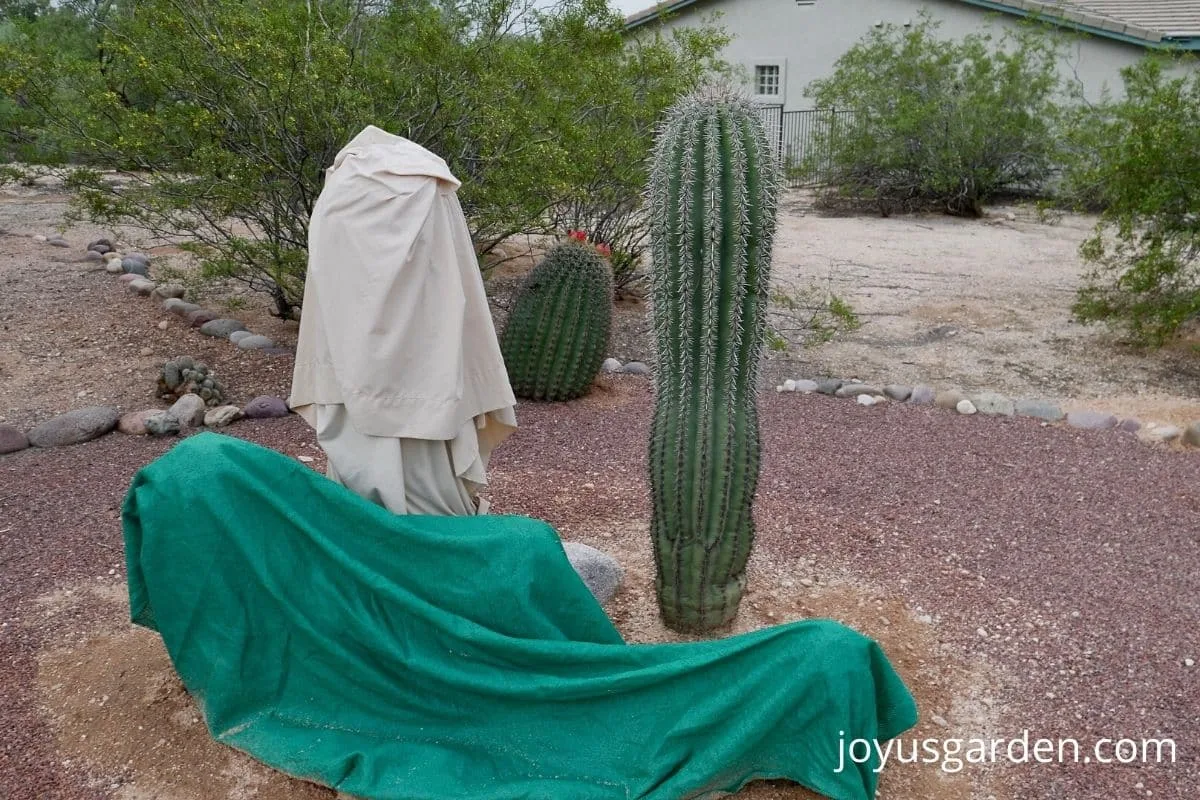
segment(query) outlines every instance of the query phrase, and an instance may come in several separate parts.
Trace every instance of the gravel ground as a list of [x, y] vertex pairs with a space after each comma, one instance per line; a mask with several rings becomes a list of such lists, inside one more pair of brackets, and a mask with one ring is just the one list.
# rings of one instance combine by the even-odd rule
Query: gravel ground
[[[1099, 738], [1173, 737], [1178, 746], [1177, 763], [1165, 765], [1015, 765], [992, 771], [970, 766], [953, 781], [934, 780], [935, 765], [900, 766], [885, 774], [882, 797], [1096, 798], [1142, 796], [1192, 799], [1200, 789], [1200, 765], [1195, 756], [1200, 677], [1185, 659], [1200, 660], [1196, 623], [1200, 588], [1200, 458], [1146, 447], [1127, 435], [1044, 428], [1031, 420], [967, 418], [936, 409], [898, 405], [867, 408], [829, 397], [770, 393], [762, 398], [764, 451], [754, 583], [739, 629], [806, 616], [831, 616], [881, 639], [923, 704], [921, 736], [1073, 737], [1088, 747]], [[91, 776], [76, 736], [36, 693], [38, 653], [61, 666], [97, 658], [86, 637], [124, 630], [111, 602], [61, 602], [63, 587], [119, 596], [124, 567], [117, 510], [130, 477], [170, 443], [114, 434], [89, 444], [53, 451], [25, 451], [0, 461], [4, 551], [0, 587], [0, 679], [6, 709], [0, 776], [6, 798], [141, 796], [106, 793], [108, 787], [137, 786], [137, 760], [129, 776], [112, 766]], [[632, 641], [666, 638], [654, 625], [645, 529], [648, 509], [643, 472], [650, 394], [643, 379], [610, 379], [587, 400], [561, 405], [522, 404], [521, 429], [496, 455], [490, 493], [497, 512], [542, 516], [572, 538], [616, 552], [632, 571], [613, 614]], [[316, 452], [307, 428], [295, 418], [237, 424], [228, 431], [295, 455]], [[797, 790], [758, 786], [743, 793], [747, 798], [806, 798]], [[173, 800], [195, 796], [160, 773], [156, 791]], [[296, 797], [296, 784], [277, 795], [262, 774], [248, 797]], [[43, 692], [65, 693], [73, 684], [41, 677]], [[155, 710], [135, 707], [123, 712], [138, 720], [152, 719]], [[937, 783], [938, 792], [900, 790], [926, 781]], [[91, 698], [120, 692], [99, 680]], [[927, 622], [928, 634], [914, 633], [913, 618]]]

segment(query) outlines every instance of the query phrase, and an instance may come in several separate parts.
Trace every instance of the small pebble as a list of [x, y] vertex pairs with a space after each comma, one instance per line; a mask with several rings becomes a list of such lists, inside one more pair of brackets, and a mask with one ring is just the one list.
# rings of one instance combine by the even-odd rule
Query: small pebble
[[956, 410], [961, 414], [968, 415], [975, 414], [977, 410], [974, 404], [968, 399], [963, 399], [956, 404]]
[[783, 384], [783, 391], [792, 392], [796, 391], [796, 381], [792, 379], [786, 379]]
[[158, 330], [167, 330], [169, 326], [168, 320], [164, 319], [157, 324]]
[[1195, 664], [1194, 659], [1190, 658], [1185, 658], [1183, 663], [1185, 667], [1192, 668]]
[[864, 406], [872, 406], [878, 402], [876, 397], [868, 394], [859, 394], [856, 399], [858, 404]]

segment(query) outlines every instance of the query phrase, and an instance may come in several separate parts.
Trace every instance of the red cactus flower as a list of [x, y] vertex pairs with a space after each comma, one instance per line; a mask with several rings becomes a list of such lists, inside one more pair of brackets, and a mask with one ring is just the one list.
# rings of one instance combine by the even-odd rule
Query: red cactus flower
[[611, 248], [608, 244], [602, 243], [598, 243], [596, 247], [597, 252], [604, 257], [608, 257], [611, 256]]
[[585, 242], [587, 238], [586, 232], [581, 230], [572, 230], [568, 232], [569, 238], [581, 242]]

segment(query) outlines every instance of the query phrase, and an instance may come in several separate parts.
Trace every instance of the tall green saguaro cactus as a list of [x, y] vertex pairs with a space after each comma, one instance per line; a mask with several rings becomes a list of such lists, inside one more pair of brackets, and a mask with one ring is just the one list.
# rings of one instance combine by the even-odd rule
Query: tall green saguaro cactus
[[745, 570], [755, 533], [752, 509], [760, 465], [760, 438], [756, 398], [758, 368], [764, 342], [772, 247], [780, 172], [755, 107], [729, 87], [715, 86], [688, 95], [669, 110], [655, 142], [648, 194], [653, 265], [652, 296], [656, 343], [655, 400], [649, 453], [653, 540], [660, 611], [666, 626], [681, 632], [705, 632], [728, 625], [736, 615], [745, 586]]

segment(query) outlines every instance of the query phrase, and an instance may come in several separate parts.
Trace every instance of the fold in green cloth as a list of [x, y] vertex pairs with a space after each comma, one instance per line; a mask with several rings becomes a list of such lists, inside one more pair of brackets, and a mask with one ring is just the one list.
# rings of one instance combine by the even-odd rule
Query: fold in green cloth
[[718, 640], [671, 644], [627, 644], [571, 567], [555, 531], [542, 521], [517, 516], [445, 517], [393, 515], [281, 453], [231, 437], [205, 432], [185, 439], [137, 473], [122, 506], [132, 621], [157, 632], [214, 738], [282, 772], [364, 798], [387, 800], [673, 800], [720, 796], [758, 778], [787, 778], [835, 800], [870, 800], [876, 791], [878, 758], [855, 764], [844, 751], [846, 741], [891, 739], [916, 724], [916, 703], [875, 642], [833, 621], [803, 621]]

